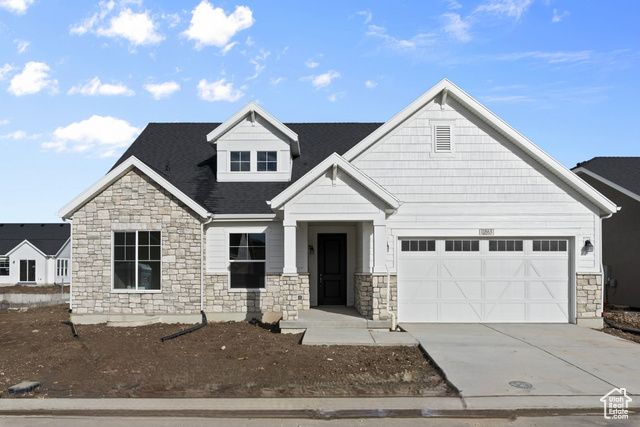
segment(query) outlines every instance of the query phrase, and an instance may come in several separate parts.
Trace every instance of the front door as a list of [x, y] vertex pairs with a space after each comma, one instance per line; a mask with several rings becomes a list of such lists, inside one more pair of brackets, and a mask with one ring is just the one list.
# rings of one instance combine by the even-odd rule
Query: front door
[[346, 296], [347, 278], [346, 269], [347, 265], [346, 242], [346, 234], [318, 234], [318, 300], [319, 305], [346, 305]]
[[36, 270], [36, 264], [35, 260], [20, 260], [20, 282], [35, 282]]

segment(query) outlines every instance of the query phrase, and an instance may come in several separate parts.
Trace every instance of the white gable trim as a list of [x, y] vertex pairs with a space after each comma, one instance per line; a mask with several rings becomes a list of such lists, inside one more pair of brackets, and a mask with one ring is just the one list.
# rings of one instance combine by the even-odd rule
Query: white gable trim
[[583, 167], [580, 167], [573, 169], [573, 172], [577, 174], [582, 173], [593, 178], [614, 189], [640, 202], [640, 195], [636, 194], [617, 184]]
[[87, 203], [91, 199], [103, 191], [131, 170], [135, 168], [143, 173], [186, 205], [203, 218], [207, 218], [208, 214], [206, 210], [152, 169], [134, 156], [131, 156], [102, 178], [58, 211], [57, 215], [64, 219], [68, 219], [72, 217], [74, 213]]
[[70, 242], [71, 241], [71, 237], [69, 237], [66, 241], [60, 248], [54, 256], [54, 258], [58, 258], [61, 253]]
[[500, 133], [516, 146], [596, 206], [605, 216], [617, 212], [616, 205], [594, 189], [557, 161], [465, 92], [447, 79], [444, 79], [437, 84], [366, 138], [344, 154], [344, 159], [351, 162], [392, 131], [426, 105], [442, 93], [444, 102], [450, 97], [462, 105]]
[[291, 150], [293, 155], [298, 156], [300, 155], [300, 148], [298, 139], [298, 135], [263, 109], [259, 105], [252, 101], [207, 135], [207, 141], [216, 144], [220, 138], [232, 129], [249, 115], [257, 114], [267, 121], [291, 140]]
[[274, 211], [279, 209], [290, 200], [314, 182], [331, 168], [334, 172], [334, 177], [339, 168], [377, 197], [393, 210], [397, 209], [400, 205], [400, 201], [392, 194], [382, 187], [376, 182], [336, 153], [335, 152], [322, 162], [270, 201], [268, 203]]
[[11, 254], [18, 250], [21, 247], [26, 244], [28, 245], [44, 257], [48, 256], [44, 253], [29, 241], [25, 239], [22, 242], [17, 245], [10, 251], [5, 255], [7, 256], [11, 256]]

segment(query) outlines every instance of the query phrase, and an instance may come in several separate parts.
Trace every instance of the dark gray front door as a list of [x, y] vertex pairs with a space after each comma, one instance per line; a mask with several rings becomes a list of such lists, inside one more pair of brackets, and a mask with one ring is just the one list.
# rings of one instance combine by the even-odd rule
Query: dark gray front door
[[20, 282], [35, 282], [36, 270], [36, 264], [35, 260], [20, 260]]
[[346, 243], [346, 234], [318, 234], [318, 301], [319, 305], [346, 305], [346, 292], [347, 280], [346, 268], [347, 264]]

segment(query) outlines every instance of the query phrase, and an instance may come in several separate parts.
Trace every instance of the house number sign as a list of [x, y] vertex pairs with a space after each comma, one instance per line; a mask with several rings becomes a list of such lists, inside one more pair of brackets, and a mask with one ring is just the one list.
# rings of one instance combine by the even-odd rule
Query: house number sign
[[494, 234], [494, 229], [479, 229], [479, 235], [484, 236], [493, 236]]

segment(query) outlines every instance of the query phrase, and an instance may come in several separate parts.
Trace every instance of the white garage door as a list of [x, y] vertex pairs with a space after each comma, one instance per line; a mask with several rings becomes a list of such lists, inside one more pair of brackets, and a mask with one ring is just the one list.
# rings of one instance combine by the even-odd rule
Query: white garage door
[[398, 259], [398, 319], [402, 322], [498, 322], [567, 323], [569, 319], [569, 246], [567, 240], [538, 239], [487, 240], [467, 239], [414, 239], [401, 241]]

